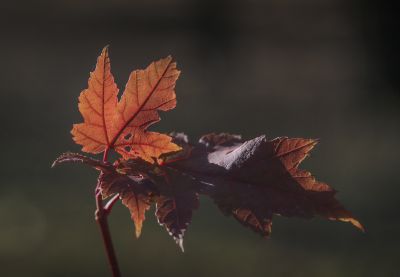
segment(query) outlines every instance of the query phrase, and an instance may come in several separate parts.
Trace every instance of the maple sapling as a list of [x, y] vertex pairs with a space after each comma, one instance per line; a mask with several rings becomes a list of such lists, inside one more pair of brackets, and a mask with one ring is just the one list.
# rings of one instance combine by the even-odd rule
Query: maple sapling
[[[83, 163], [100, 171], [94, 194], [96, 202], [95, 218], [100, 228], [110, 267], [114, 276], [121, 276], [112, 242], [107, 219], [115, 203], [120, 199], [129, 210], [135, 226], [136, 237], [140, 236], [146, 212], [152, 204], [156, 205], [156, 217], [160, 225], [164, 226], [183, 251], [183, 236], [191, 220], [193, 211], [199, 207], [199, 194], [209, 196], [225, 215], [231, 215], [242, 224], [265, 237], [270, 236], [273, 215], [308, 218], [319, 216], [324, 218], [352, 223], [356, 227], [363, 230], [361, 223], [335, 199], [336, 192], [328, 185], [318, 181], [307, 171], [297, 168], [318, 142], [310, 139], [280, 137], [270, 140], [263, 136], [244, 141], [241, 136], [224, 133], [220, 134], [209, 134], [202, 136], [198, 142], [190, 142], [187, 136], [182, 133], [163, 134], [147, 131], [148, 127], [161, 120], [157, 111], [168, 111], [176, 106], [175, 85], [180, 73], [171, 56], [152, 63], [144, 70], [136, 70], [131, 73], [123, 94], [118, 98], [118, 89], [111, 71], [108, 47], [105, 47], [98, 58], [94, 71], [90, 73], [88, 88], [82, 91], [79, 97], [79, 110], [83, 117], [83, 123], [74, 124], [71, 132], [75, 142], [81, 145], [83, 152], [95, 154], [103, 153], [102, 161], [79, 154], [68, 152], [63, 154], [53, 162], [53, 166], [64, 163]], [[121, 158], [114, 161], [109, 161], [110, 150], [120, 154]]]

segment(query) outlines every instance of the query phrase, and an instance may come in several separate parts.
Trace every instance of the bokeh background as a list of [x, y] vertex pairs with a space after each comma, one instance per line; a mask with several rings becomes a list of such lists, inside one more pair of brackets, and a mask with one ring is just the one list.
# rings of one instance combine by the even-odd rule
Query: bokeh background
[[272, 237], [266, 241], [231, 218], [224, 217], [208, 199], [201, 199], [201, 209], [196, 212], [185, 239], [186, 252], [182, 254], [171, 238], [156, 222], [152, 211], [148, 212], [141, 239], [136, 240], [127, 209], [118, 203], [109, 222], [123, 276], [393, 276], [399, 273], [399, 199], [400, 188], [399, 165], [400, 105], [398, 6], [385, 1], [308, 0], [290, 1], [188, 0], [42, 1], [16, 0], [2, 3], [0, 13], [0, 98], [1, 141], [0, 220], [0, 276], [110, 276], [97, 227], [93, 218], [94, 208], [93, 192], [97, 173], [85, 167], [71, 166], [50, 169], [51, 161], [65, 150], [80, 151], [70, 137], [71, 125], [81, 120], [77, 107], [77, 96], [86, 87], [88, 77], [103, 46], [110, 44], [112, 68], [119, 86], [122, 90], [131, 70], [144, 67], [154, 60], [172, 53], [183, 73], [177, 85], [178, 105], [176, 109], [162, 115], [163, 120], [151, 129], [161, 131], [184, 131], [194, 139], [205, 133], [222, 131], [242, 134], [246, 139], [265, 133], [270, 137], [283, 136], [320, 138], [321, 142], [303, 166], [339, 191], [338, 198], [366, 225], [367, 233], [363, 234], [348, 224], [331, 222], [320, 219], [310, 220], [275, 218]]

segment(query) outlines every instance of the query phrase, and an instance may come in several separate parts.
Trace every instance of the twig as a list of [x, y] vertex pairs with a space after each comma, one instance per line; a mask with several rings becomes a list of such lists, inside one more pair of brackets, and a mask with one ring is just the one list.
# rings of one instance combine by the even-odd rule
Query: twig
[[[95, 195], [96, 204], [95, 219], [100, 229], [102, 237], [108, 260], [109, 265], [111, 269], [113, 277], [119, 277], [121, 276], [118, 264], [113, 245], [111, 236], [108, 225], [108, 216], [113, 206], [118, 199], [118, 195], [114, 196], [104, 207], [99, 182], [96, 186]], [[103, 158], [103, 162], [107, 161], [107, 158], [109, 149], [107, 148], [104, 154]]]

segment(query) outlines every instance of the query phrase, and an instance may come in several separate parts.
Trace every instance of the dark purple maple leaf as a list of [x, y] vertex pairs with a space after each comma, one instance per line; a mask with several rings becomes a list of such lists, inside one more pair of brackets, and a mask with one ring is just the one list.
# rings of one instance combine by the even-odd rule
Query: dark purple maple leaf
[[306, 158], [313, 147], [317, 144], [317, 140], [285, 137], [268, 140], [264, 135], [244, 142], [239, 135], [221, 134], [209, 134], [200, 138], [199, 142], [192, 144], [184, 134], [172, 134], [174, 142], [183, 149], [178, 152], [163, 155], [158, 163], [152, 164], [139, 158], [132, 160], [117, 160], [113, 165], [92, 159], [79, 154], [66, 153], [56, 160], [54, 165], [66, 162], [79, 162], [87, 164], [101, 171], [99, 178], [100, 188], [104, 198], [118, 194], [130, 211], [136, 226], [137, 235], [140, 234], [145, 212], [151, 204], [156, 203], [156, 216], [160, 225], [164, 226], [183, 250], [183, 236], [192, 218], [193, 211], [199, 207], [199, 194], [210, 196], [225, 215], [231, 215], [243, 225], [266, 237], [271, 233], [272, 219], [274, 215], [308, 218], [318, 216], [332, 220], [337, 220], [351, 223], [359, 229], [364, 230], [358, 220], [335, 199], [336, 191], [326, 184], [318, 181], [308, 172], [298, 168], [299, 164]]

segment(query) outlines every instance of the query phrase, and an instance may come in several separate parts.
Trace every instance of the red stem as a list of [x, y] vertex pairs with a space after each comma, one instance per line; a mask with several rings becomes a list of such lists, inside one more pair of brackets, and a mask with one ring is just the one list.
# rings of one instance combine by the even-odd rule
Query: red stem
[[108, 160], [108, 156], [110, 148], [108, 147], [107, 147], [104, 152], [103, 157], [103, 162], [106, 162]]
[[[106, 251], [109, 265], [112, 272], [112, 277], [120, 277], [121, 275], [119, 269], [118, 262], [115, 253], [113, 245], [111, 236], [108, 225], [108, 216], [114, 204], [118, 198], [118, 195], [114, 196], [104, 207], [102, 197], [100, 190], [100, 184], [98, 183], [96, 187], [95, 193], [96, 207], [95, 215], [95, 219], [100, 229], [103, 241], [104, 246]], [[106, 148], [103, 158], [103, 162], [106, 162], [108, 158], [109, 148]]]

